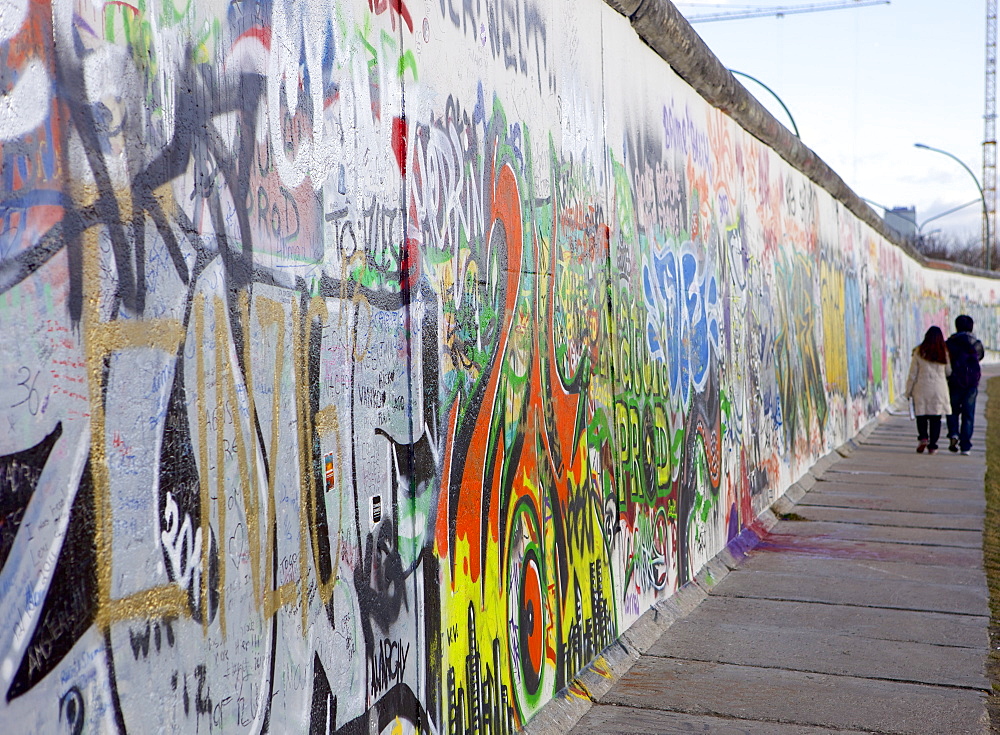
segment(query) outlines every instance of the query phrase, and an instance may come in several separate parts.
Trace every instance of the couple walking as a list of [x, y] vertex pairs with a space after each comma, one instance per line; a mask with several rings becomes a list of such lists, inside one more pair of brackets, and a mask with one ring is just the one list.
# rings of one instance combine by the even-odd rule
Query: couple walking
[[955, 319], [956, 332], [945, 342], [941, 329], [935, 326], [928, 328], [922, 343], [913, 350], [905, 394], [912, 401], [918, 429], [918, 454], [926, 449], [930, 455], [936, 452], [941, 425], [941, 415], [946, 413], [950, 451], [969, 455], [980, 372], [979, 363], [984, 357], [984, 347], [972, 332], [974, 324], [972, 317], [961, 315]]

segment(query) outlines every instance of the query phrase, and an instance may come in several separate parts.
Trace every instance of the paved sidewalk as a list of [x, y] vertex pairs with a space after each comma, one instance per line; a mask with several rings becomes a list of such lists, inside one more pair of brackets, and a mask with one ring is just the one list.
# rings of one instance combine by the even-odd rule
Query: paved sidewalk
[[776, 735], [815, 733], [989, 733], [985, 699], [990, 685], [984, 671], [988, 644], [988, 595], [983, 567], [985, 392], [981, 390], [972, 455], [949, 454], [946, 438], [936, 456], [916, 454], [915, 424], [905, 416], [891, 416], [846, 458], [833, 463], [793, 510], [802, 520], [781, 520], [738, 568], [730, 572], [691, 613], [674, 624], [584, 716], [572, 733], [746, 733]]

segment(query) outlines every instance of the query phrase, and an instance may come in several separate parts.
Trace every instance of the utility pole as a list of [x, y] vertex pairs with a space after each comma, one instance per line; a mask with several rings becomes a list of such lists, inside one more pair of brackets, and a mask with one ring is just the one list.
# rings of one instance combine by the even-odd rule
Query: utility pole
[[984, 111], [985, 131], [983, 145], [983, 193], [986, 211], [983, 225], [984, 247], [984, 266], [988, 271], [993, 269], [994, 240], [996, 236], [997, 176], [996, 123], [996, 76], [997, 54], [997, 0], [986, 0], [986, 43], [985, 66], [985, 107]]

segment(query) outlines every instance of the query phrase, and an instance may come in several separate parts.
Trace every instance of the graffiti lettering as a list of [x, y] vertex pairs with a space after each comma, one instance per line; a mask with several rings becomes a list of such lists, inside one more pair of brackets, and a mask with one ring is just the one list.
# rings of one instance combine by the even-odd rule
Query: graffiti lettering
[[390, 640], [379, 640], [370, 664], [371, 697], [376, 697], [395, 683], [402, 682], [410, 649], [410, 642]]

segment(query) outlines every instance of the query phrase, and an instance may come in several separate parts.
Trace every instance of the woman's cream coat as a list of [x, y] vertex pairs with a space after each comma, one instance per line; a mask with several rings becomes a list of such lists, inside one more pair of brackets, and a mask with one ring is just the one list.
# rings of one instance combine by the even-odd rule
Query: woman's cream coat
[[921, 357], [918, 352], [919, 347], [912, 351], [911, 362], [907, 379], [905, 395], [913, 400], [915, 415], [939, 415], [952, 413], [947, 377], [951, 372], [950, 362], [942, 363], [931, 362]]

